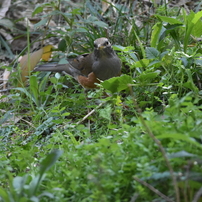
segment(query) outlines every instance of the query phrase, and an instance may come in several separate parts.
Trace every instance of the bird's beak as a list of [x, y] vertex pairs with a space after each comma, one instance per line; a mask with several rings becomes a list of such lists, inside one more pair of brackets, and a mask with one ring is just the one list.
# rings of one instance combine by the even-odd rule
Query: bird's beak
[[98, 46], [99, 51], [100, 50], [104, 49], [105, 46], [104, 46], [100, 44]]

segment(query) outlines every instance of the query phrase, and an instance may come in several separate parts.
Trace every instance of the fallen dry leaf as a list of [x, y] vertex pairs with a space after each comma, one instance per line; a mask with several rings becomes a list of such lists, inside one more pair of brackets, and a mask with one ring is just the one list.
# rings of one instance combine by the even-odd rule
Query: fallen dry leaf
[[52, 45], [48, 45], [35, 52], [28, 54], [24, 56], [20, 59], [21, 74], [20, 83], [19, 81], [18, 86], [22, 86], [23, 83], [27, 80], [27, 76], [29, 76], [31, 71], [32, 71], [40, 60], [41, 59], [48, 61], [50, 57], [52, 52], [51, 50], [53, 47]]
[[21, 73], [21, 78], [20, 78], [21, 80], [18, 85], [18, 86], [22, 86], [22, 82], [23, 83], [27, 80], [27, 76], [31, 74], [30, 73], [34, 68], [36, 65], [40, 60], [42, 56], [43, 52], [43, 48], [35, 52], [29, 54], [22, 57], [20, 61]]
[[42, 58], [43, 60], [48, 61], [51, 56], [52, 52], [53, 45], [52, 47], [52, 45], [48, 45], [44, 47], [43, 48], [43, 53]]
[[102, 2], [102, 16], [104, 14], [109, 7], [112, 2], [111, 0], [107, 0], [106, 2], [106, 0], [102, 0], [101, 4]]
[[3, 89], [6, 89], [6, 85], [8, 81], [8, 79], [10, 75], [10, 71], [9, 71], [6, 69], [5, 68], [3, 75]]

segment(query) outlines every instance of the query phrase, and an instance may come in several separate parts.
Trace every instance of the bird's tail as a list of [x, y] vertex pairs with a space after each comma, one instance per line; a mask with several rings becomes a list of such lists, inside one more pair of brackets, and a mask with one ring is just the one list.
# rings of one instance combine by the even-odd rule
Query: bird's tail
[[34, 72], [39, 71], [49, 71], [56, 72], [60, 72], [64, 71], [65, 67], [66, 64], [49, 63], [41, 65], [38, 66], [33, 70]]
[[77, 80], [77, 77], [80, 75], [82, 75], [80, 71], [72, 66], [70, 63], [66, 64], [49, 63], [47, 64], [45, 64], [37, 66], [33, 71], [35, 72], [38, 71], [46, 71], [59, 72], [63, 72], [63, 71], [67, 74], [71, 76]]

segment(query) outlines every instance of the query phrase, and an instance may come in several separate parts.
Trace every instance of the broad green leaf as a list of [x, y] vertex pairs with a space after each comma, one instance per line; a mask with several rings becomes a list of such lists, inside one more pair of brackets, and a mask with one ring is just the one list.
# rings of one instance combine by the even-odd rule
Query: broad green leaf
[[158, 50], [152, 47], [146, 47], [146, 55], [148, 59], [154, 59], [158, 57], [160, 53], [159, 52]]
[[18, 87], [20, 88], [13, 88], [20, 91], [24, 93], [26, 93], [24, 94], [28, 97], [35, 103], [35, 99], [34, 101], [33, 96], [31, 96], [31, 95], [27, 90], [26, 88], [22, 88]]
[[58, 45], [58, 48], [59, 50], [64, 52], [65, 50], [66, 52], [67, 44], [65, 39], [64, 39], [60, 40], [60, 41]]
[[57, 84], [58, 83], [58, 79], [54, 77], [51, 77], [50, 80], [53, 84]]
[[23, 191], [25, 183], [26, 183], [26, 178], [27, 180], [26, 174], [24, 177], [16, 176], [13, 180], [13, 187], [18, 194], [19, 194]]
[[49, 19], [45, 18], [43, 19], [34, 25], [34, 27], [35, 29], [41, 26], [47, 25], [46, 24], [48, 20]]
[[0, 196], [3, 200], [3, 202], [11, 202], [10, 197], [8, 195], [7, 191], [4, 189], [0, 187]]
[[148, 59], [142, 59], [140, 60], [135, 63], [135, 67], [148, 67], [148, 66], [150, 62], [150, 60]]
[[196, 24], [198, 21], [199, 20], [201, 19], [202, 15], [202, 11], [199, 11], [199, 12], [195, 14], [194, 18], [192, 19], [192, 23]]
[[37, 79], [36, 75], [32, 75], [31, 77], [30, 75], [30, 88], [32, 96], [35, 101], [35, 103], [38, 107], [39, 105], [39, 95], [38, 86]]
[[4, 27], [9, 28], [11, 30], [13, 30], [14, 26], [15, 26], [13, 22], [11, 20], [7, 19], [0, 19], [0, 25]]
[[134, 52], [130, 52], [132, 53], [129, 53], [130, 57], [135, 61], [138, 61], [138, 59]]
[[109, 25], [101, 21], [95, 21], [91, 23], [93, 23], [93, 24], [103, 28], [107, 28], [108, 26]]
[[198, 91], [198, 89], [193, 82], [194, 81], [189, 81], [191, 80], [188, 81], [182, 85], [187, 88], [188, 88], [193, 91], [197, 93]]
[[112, 108], [110, 104], [107, 105], [102, 109], [99, 110], [99, 116], [103, 118], [109, 120], [107, 121], [111, 121], [111, 118]]
[[15, 115], [11, 113], [15, 110], [9, 110], [11, 111], [7, 111], [4, 115], [3, 117], [1, 114], [0, 125], [1, 125], [7, 121], [9, 119]]
[[40, 184], [43, 179], [43, 176], [37, 175], [38, 176], [33, 176], [31, 181], [29, 185], [29, 191], [28, 189], [29, 193], [29, 197], [34, 197], [32, 196], [36, 195], [37, 190]]
[[39, 92], [44, 92], [46, 88], [46, 85], [49, 79], [49, 74], [50, 76], [51, 72], [47, 72], [43, 78], [39, 85]]
[[69, 63], [67, 59], [65, 58], [61, 58], [58, 63], [59, 64], [68, 64]]
[[32, 14], [32, 18], [33, 17], [37, 14], [42, 12], [43, 11], [43, 7], [40, 5], [36, 7]]
[[183, 85], [188, 88], [192, 90], [196, 93], [198, 93], [199, 90], [196, 86], [193, 81], [192, 73], [190, 69], [186, 69], [186, 72], [188, 76], [188, 81], [185, 83]]
[[47, 155], [45, 159], [41, 162], [40, 167], [40, 175], [42, 175], [52, 167], [62, 154], [63, 152], [60, 150], [57, 150], [53, 151]]
[[170, 178], [170, 173], [169, 172], [157, 173], [159, 172], [155, 173], [150, 177], [149, 178], [149, 179], [153, 179], [157, 180], [164, 179], [164, 181], [167, 177], [167, 179]]
[[80, 15], [81, 13], [81, 9], [80, 8], [76, 8], [72, 10], [71, 13], [75, 15]]
[[75, 33], [81, 32], [80, 33], [88, 32], [87, 29], [88, 28], [84, 28], [80, 27], [81, 28], [74, 29]]
[[[201, 182], [198, 181], [188, 180], [189, 187], [191, 187], [193, 189], [199, 190], [201, 187]], [[178, 181], [178, 185], [180, 189], [185, 189], [187, 188], [187, 184], [183, 181], [179, 182]], [[201, 177], [201, 173], [198, 173], [194, 172], [195, 176], [195, 179], [199, 179]], [[191, 171], [189, 174], [189, 177], [192, 173]], [[198, 202], [201, 202], [199, 198]]]
[[173, 153], [169, 155], [169, 158], [173, 158], [186, 157], [192, 157], [197, 155], [184, 151], [178, 151], [180, 152]]
[[101, 85], [106, 89], [112, 92], [112, 93], [119, 92], [123, 90], [128, 89], [128, 84], [131, 84], [132, 82], [132, 77], [131, 77], [127, 75], [123, 75], [119, 77], [114, 77], [103, 82], [102, 83]]
[[193, 62], [196, 64], [202, 66], [202, 59], [197, 59]]
[[156, 138], [161, 139], [169, 138], [170, 139], [181, 140], [187, 142], [196, 146], [201, 149], [202, 149], [202, 145], [199, 143], [195, 141], [189, 137], [185, 136], [187, 135], [181, 134], [180, 134], [176, 132], [177, 133], [170, 133], [166, 134], [166, 133], [162, 135], [156, 136]]
[[[186, 28], [185, 31], [186, 29], [185, 33], [184, 46], [184, 51], [186, 54], [187, 47], [190, 37], [192, 30], [194, 26], [194, 23], [192, 22], [195, 16], [195, 14], [192, 10], [188, 16], [184, 15], [186, 24], [185, 23]], [[194, 21], [195, 23], [196, 18]]]
[[182, 28], [182, 25], [180, 24], [176, 24], [170, 25], [172, 24], [168, 24], [164, 26], [168, 32], [169, 31], [170, 31], [175, 29], [181, 26]]
[[191, 34], [196, 37], [201, 37], [202, 35], [202, 21], [201, 20], [197, 22], [194, 26], [192, 30]]
[[156, 48], [157, 46], [157, 44], [159, 40], [160, 35], [162, 28], [162, 23], [159, 22], [157, 23], [153, 26], [153, 29], [151, 37], [151, 44], [150, 42], [151, 46], [152, 47]]
[[119, 51], [123, 51], [127, 48], [126, 47], [119, 45], [113, 45], [113, 49]]
[[174, 18], [170, 17], [163, 16], [157, 15], [155, 15], [156, 17], [162, 21], [172, 24], [184, 24], [182, 22]]
[[160, 73], [160, 71], [156, 71], [154, 72], [144, 73], [140, 75], [137, 79], [141, 81], [142, 82], [150, 82], [157, 77]]

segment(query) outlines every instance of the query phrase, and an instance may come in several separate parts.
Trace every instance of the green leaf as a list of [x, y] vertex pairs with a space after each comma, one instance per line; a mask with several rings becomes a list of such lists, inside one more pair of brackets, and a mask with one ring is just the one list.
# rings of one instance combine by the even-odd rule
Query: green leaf
[[75, 8], [77, 9], [74, 9], [70, 12], [75, 15], [80, 15], [81, 13], [81, 9], [79, 8]]
[[178, 151], [180, 152], [173, 153], [169, 155], [169, 158], [173, 158], [186, 157], [193, 157], [197, 155], [184, 151]]
[[58, 79], [54, 77], [51, 77], [50, 80], [53, 84], [57, 84], [58, 83]]
[[31, 94], [34, 100], [36, 105], [39, 106], [39, 95], [38, 86], [37, 79], [36, 75], [32, 75], [31, 77], [30, 75], [30, 88]]
[[79, 27], [81, 28], [74, 29], [75, 33], [79, 33], [77, 32], [83, 33], [88, 32], [86, 28]]
[[59, 50], [64, 52], [64, 50], [65, 52], [67, 48], [67, 44], [65, 39], [64, 39], [60, 40], [60, 41], [58, 45], [58, 48]]
[[135, 63], [135, 67], [146, 67], [144, 68], [148, 67], [148, 66], [150, 62], [150, 60], [148, 59], [142, 59], [140, 60]]
[[187, 82], [183, 84], [183, 86], [197, 93], [198, 91], [198, 89], [193, 82], [194, 81], [189, 81], [191, 80], [187, 81]]
[[7, 191], [4, 189], [0, 187], [0, 198], [1, 196], [0, 200], [2, 197], [3, 201], [4, 202], [11, 202], [11, 200], [9, 196], [8, 195]]
[[32, 180], [29, 185], [29, 197], [34, 197], [34, 195], [36, 195], [38, 187], [39, 187], [41, 182], [43, 178], [42, 176], [38, 175], [37, 176], [33, 176]]
[[156, 17], [162, 21], [172, 24], [184, 24], [182, 22], [172, 17], [161, 16], [159, 15], [155, 15]]
[[91, 23], [94, 23], [92, 24], [99, 26], [97, 27], [107, 28], [108, 26], [109, 25], [101, 21], [95, 21]]
[[151, 46], [152, 47], [156, 48], [157, 46], [158, 40], [159, 42], [160, 35], [162, 28], [162, 23], [159, 22], [155, 24], [152, 29], [153, 29], [151, 37], [151, 44], [150, 42]]
[[101, 85], [106, 89], [112, 92], [112, 93], [119, 92], [123, 90], [128, 89], [128, 84], [131, 84], [132, 82], [132, 77], [131, 77], [127, 75], [123, 75], [119, 77], [114, 77], [103, 82], [102, 83]]
[[154, 72], [144, 73], [140, 75], [137, 79], [140, 80], [140, 81], [145, 83], [146, 81], [147, 83], [150, 82], [157, 77], [160, 73], [160, 71], [156, 71]]
[[7, 19], [0, 19], [0, 25], [7, 28], [12, 30], [13, 29], [15, 25], [14, 24], [11, 20]]
[[51, 72], [47, 72], [43, 78], [39, 85], [39, 89], [38, 87], [39, 91], [40, 92], [44, 92], [46, 88], [46, 85], [49, 79], [49, 74], [50, 76]]
[[109, 104], [107, 105], [106, 105], [104, 109], [100, 109], [99, 112], [99, 116], [103, 118], [109, 120], [107, 121], [111, 121], [111, 117], [112, 109], [110, 104]]
[[192, 10], [188, 16], [187, 17], [184, 13], [184, 17], [186, 22], [185, 26], [186, 24], [186, 28], [184, 43], [184, 51], [186, 54], [187, 47], [190, 37], [191, 34], [194, 33], [197, 35], [200, 34], [201, 31], [199, 27], [199, 31], [198, 28], [195, 26], [200, 26], [201, 23], [199, 21], [199, 25], [198, 22], [202, 16], [202, 11], [199, 12], [195, 14]]
[[1, 114], [0, 125], [1, 125], [7, 121], [9, 119], [15, 115], [11, 113], [15, 110], [9, 110], [11, 111], [7, 111], [4, 115], [3, 117]]
[[119, 51], [124, 51], [126, 47], [119, 45], [113, 45], [113, 49]]
[[153, 59], [157, 58], [160, 54], [158, 50], [152, 47], [146, 47], [146, 55], [148, 59]]
[[42, 8], [40, 4], [39, 6], [36, 7], [32, 14], [32, 18], [33, 17], [37, 14], [43, 11], [43, 6]]
[[49, 19], [44, 18], [46, 19], [43, 19], [34, 25], [34, 27], [35, 29], [41, 26], [46, 25], [46, 24], [48, 20]]
[[196, 86], [193, 81], [192, 73], [190, 69], [186, 69], [186, 72], [188, 76], [188, 81], [182, 85], [192, 90], [196, 93], [198, 93], [199, 90]]
[[59, 64], [68, 64], [69, 63], [67, 59], [65, 58], [61, 58], [58, 63]]
[[199, 21], [202, 16], [202, 11], [199, 11], [199, 12], [195, 14], [194, 18], [192, 19], [192, 23], [195, 24]]
[[202, 149], [202, 145], [195, 141], [189, 137], [185, 136], [187, 135], [176, 133], [170, 133], [166, 134], [166, 133], [163, 135], [156, 136], [156, 138], [161, 139], [169, 138], [177, 140], [181, 140], [187, 142], [196, 146], [201, 149]]
[[26, 183], [26, 179], [27, 179], [26, 175], [22, 177], [18, 176], [16, 176], [13, 180], [13, 187], [18, 194], [19, 194], [23, 191], [25, 183]]
[[193, 62], [196, 64], [202, 66], [202, 59], [197, 59]]
[[198, 21], [193, 28], [191, 32], [192, 35], [196, 37], [201, 37], [202, 33], [202, 21]]
[[16, 90], [18, 90], [24, 93], [26, 93], [24, 94], [28, 97], [35, 103], [35, 99], [34, 99], [32, 95], [31, 97], [31, 95], [27, 90], [27, 89], [19, 87], [17, 88], [13, 88]]
[[40, 167], [40, 174], [41, 176], [52, 167], [62, 154], [63, 152], [60, 150], [57, 150], [53, 151], [47, 155], [45, 159], [41, 162]]

